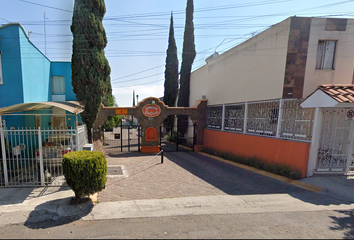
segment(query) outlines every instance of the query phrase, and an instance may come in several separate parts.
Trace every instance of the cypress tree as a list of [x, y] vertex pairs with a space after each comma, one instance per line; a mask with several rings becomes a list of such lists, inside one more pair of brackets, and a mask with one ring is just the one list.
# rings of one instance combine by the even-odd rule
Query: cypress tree
[[[167, 53], [166, 59], [165, 72], [164, 93], [163, 102], [170, 107], [174, 107], [175, 105], [178, 93], [178, 64], [177, 49], [174, 34], [173, 19], [173, 15], [171, 11], [169, 37]], [[174, 121], [174, 116], [169, 115], [165, 121], [165, 124], [172, 128]]]
[[107, 44], [106, 34], [102, 24], [102, 20], [106, 11], [104, 0], [75, 0], [71, 29], [73, 36], [72, 72], [72, 86], [78, 100], [84, 107], [84, 112], [80, 115], [88, 128], [88, 141], [92, 143], [91, 129], [98, 115], [103, 98], [107, 92], [111, 95], [110, 73], [110, 66], [104, 54], [104, 49]]
[[[187, 0], [186, 16], [183, 47], [182, 56], [182, 61], [180, 75], [180, 89], [178, 99], [178, 107], [189, 107], [190, 85], [190, 76], [193, 63], [196, 55], [194, 39], [193, 11], [194, 12], [193, 0]], [[188, 124], [188, 116], [179, 116], [178, 120], [180, 133], [182, 137], [187, 130]]]

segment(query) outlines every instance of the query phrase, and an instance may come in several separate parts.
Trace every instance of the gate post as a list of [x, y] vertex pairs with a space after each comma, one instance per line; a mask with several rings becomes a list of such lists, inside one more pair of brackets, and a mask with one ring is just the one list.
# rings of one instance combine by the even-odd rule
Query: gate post
[[39, 147], [40, 163], [40, 174], [41, 186], [44, 186], [44, 173], [43, 158], [42, 143], [41, 134], [41, 130], [39, 126], [38, 131], [38, 137]]
[[127, 125], [128, 129], [128, 152], [130, 152], [130, 127], [131, 126]]
[[138, 152], [140, 152], [140, 131], [141, 127], [139, 124], [138, 129]]
[[5, 143], [4, 132], [2, 124], [2, 117], [0, 114], [0, 123], [1, 143], [1, 147], [3, 163], [4, 173], [5, 187], [9, 186], [8, 185], [8, 176], [7, 167], [6, 156]]
[[161, 150], [161, 146], [162, 140], [161, 142], [162, 134], [162, 127], [160, 125], [160, 152]]
[[195, 149], [195, 144], [196, 140], [195, 142], [196, 138], [196, 131], [195, 133], [196, 124], [193, 124], [193, 148], [192, 148], [194, 153]]
[[121, 120], [121, 127], [120, 125], [121, 133], [121, 152], [123, 152], [123, 131], [122, 127], [123, 129], [122, 118]]
[[349, 120], [351, 121], [349, 137], [349, 145], [347, 155], [347, 161], [346, 168], [345, 172], [347, 173], [349, 172], [352, 161], [352, 153], [353, 147], [354, 135], [354, 131], [353, 126], [354, 128], [353, 120]]
[[316, 107], [314, 121], [313, 129], [312, 133], [312, 137], [309, 154], [308, 164], [307, 173], [307, 177], [313, 176], [313, 172], [316, 167], [316, 165], [318, 157], [318, 153], [320, 138], [322, 126], [322, 110], [320, 107]]
[[177, 126], [176, 141], [176, 150], [178, 153], [178, 146], [179, 140], [178, 142], [179, 138], [178, 136], [179, 132], [179, 126], [178, 115], [177, 118]]

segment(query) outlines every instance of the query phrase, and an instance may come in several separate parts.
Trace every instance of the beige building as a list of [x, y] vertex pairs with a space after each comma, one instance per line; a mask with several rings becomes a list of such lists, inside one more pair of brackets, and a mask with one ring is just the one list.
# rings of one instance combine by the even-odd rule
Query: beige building
[[[343, 108], [353, 108], [354, 114], [354, 103], [346, 104], [352, 96], [354, 101], [353, 81], [354, 65], [354, 19], [315, 18], [305, 17], [290, 17], [231, 49], [221, 54], [215, 53], [206, 59], [207, 64], [191, 73], [190, 100], [192, 106], [197, 99], [208, 99], [207, 128], [204, 132], [204, 147], [212, 148], [248, 157], [257, 157], [267, 162], [285, 165], [299, 172], [304, 177], [324, 173], [347, 173], [354, 170], [353, 152], [354, 132], [347, 121], [348, 109]], [[336, 103], [331, 105], [317, 105], [324, 97], [327, 102]], [[339, 106], [333, 96], [341, 96]], [[301, 105], [308, 96], [314, 96]]]
[[205, 96], [209, 105], [286, 98], [305, 98], [322, 84], [341, 83], [350, 85], [353, 81], [354, 57], [354, 19], [309, 18], [305, 17], [290, 17], [222, 54], [215, 57], [212, 56], [206, 60], [207, 64], [191, 73], [191, 85], [190, 100], [191, 104]]

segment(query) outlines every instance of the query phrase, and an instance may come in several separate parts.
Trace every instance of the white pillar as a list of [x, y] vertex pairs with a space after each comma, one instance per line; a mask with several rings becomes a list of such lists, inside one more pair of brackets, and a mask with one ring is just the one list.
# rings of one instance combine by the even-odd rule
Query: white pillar
[[280, 138], [281, 127], [282, 123], [283, 107], [284, 100], [282, 99], [280, 99], [279, 106], [279, 110], [277, 118], [278, 119], [277, 124], [276, 134], [276, 138]]
[[222, 118], [221, 131], [224, 131], [225, 121], [225, 104], [223, 104], [222, 109]]
[[322, 121], [323, 115], [322, 110], [320, 107], [316, 107], [314, 121], [313, 129], [312, 133], [312, 137], [309, 155], [307, 173], [307, 177], [313, 176], [313, 173], [316, 167], [317, 160], [318, 156], [318, 152], [322, 127]]
[[76, 119], [75, 130], [75, 150], [73, 148], [73, 152], [74, 151], [80, 151], [79, 147], [79, 143], [82, 141], [79, 141], [78, 125], [78, 115], [76, 115]]
[[349, 137], [349, 143], [347, 155], [347, 161], [346, 168], [345, 172], [348, 173], [350, 169], [350, 167], [352, 160], [352, 154], [354, 139], [354, 125], [353, 120], [348, 120], [351, 121]]
[[2, 123], [2, 117], [0, 114], [0, 125], [1, 141], [1, 147], [3, 163], [4, 175], [5, 185], [7, 188], [8, 184], [8, 179], [7, 164], [6, 157], [5, 142], [4, 133]]
[[247, 126], [248, 110], [248, 102], [245, 102], [244, 115], [244, 121], [243, 130], [243, 134], [246, 134], [247, 132]]

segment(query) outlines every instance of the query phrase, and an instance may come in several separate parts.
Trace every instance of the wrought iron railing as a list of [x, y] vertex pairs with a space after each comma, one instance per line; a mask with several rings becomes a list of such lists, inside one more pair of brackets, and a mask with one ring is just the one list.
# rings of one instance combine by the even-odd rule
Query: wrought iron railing
[[279, 99], [267, 101], [251, 102], [228, 104], [214, 106], [208, 106], [207, 113], [207, 128], [210, 129], [256, 135], [307, 142], [311, 141], [312, 136], [312, 127], [313, 123], [314, 109], [304, 109], [300, 107], [301, 99]]

